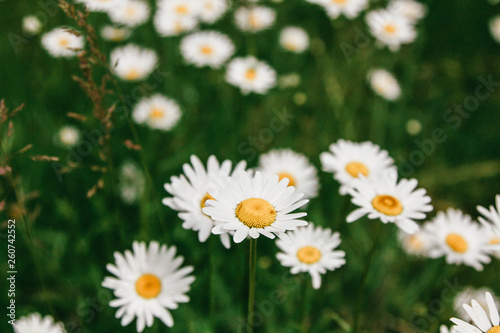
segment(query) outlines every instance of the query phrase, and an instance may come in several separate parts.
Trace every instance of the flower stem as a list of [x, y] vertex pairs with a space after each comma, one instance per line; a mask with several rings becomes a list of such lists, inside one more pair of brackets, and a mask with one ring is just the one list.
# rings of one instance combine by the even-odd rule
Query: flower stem
[[247, 320], [248, 332], [251, 333], [253, 332], [253, 318], [254, 314], [255, 292], [256, 268], [257, 246], [257, 239], [250, 238], [249, 262], [249, 283], [248, 306], [248, 313]]
[[305, 332], [304, 333], [308, 331], [307, 327], [308, 325], [308, 316], [307, 297], [309, 282], [304, 275], [302, 279], [301, 294], [301, 298], [300, 302], [302, 303], [301, 306], [301, 332]]
[[368, 255], [368, 260], [366, 265], [362, 276], [362, 280], [360, 288], [360, 291], [354, 314], [354, 319], [351, 333], [357, 333], [358, 331], [359, 322], [360, 314], [365, 292], [369, 270], [374, 256], [375, 251], [381, 231], [381, 223], [378, 223], [376, 234], [373, 240], [373, 242]]

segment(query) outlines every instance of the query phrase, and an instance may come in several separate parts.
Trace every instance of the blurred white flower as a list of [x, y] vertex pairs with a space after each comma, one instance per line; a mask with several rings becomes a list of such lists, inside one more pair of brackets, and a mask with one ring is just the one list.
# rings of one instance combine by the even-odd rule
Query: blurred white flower
[[413, 234], [409, 234], [401, 230], [400, 230], [398, 234], [398, 238], [404, 251], [408, 254], [417, 256], [422, 257], [427, 257], [431, 246], [431, 240], [428, 234], [425, 229], [421, 229]]
[[136, 81], [143, 80], [153, 72], [157, 64], [158, 58], [155, 51], [137, 46], [133, 44], [128, 44], [128, 45], [114, 49], [111, 53], [110, 58], [110, 65], [113, 73], [121, 79], [127, 81]]
[[261, 6], [256, 6], [252, 7], [241, 7], [236, 10], [235, 15], [235, 22], [239, 29], [246, 32], [258, 32], [266, 29], [272, 26], [275, 20], [276, 16], [276, 12], [272, 9], [267, 7]]
[[401, 14], [393, 13], [387, 10], [382, 9], [369, 12], [366, 16], [366, 20], [372, 35], [383, 44], [388, 46], [391, 51], [398, 51], [401, 45], [413, 42], [417, 36], [415, 28], [411, 21]]
[[154, 19], [154, 24], [157, 31], [160, 35], [165, 37], [170, 36], [175, 36], [192, 30], [196, 28], [198, 24], [200, 11], [201, 9], [199, 0], [159, 0], [158, 3]]
[[28, 15], [30, 16], [25, 16], [22, 21], [22, 27], [24, 32], [28, 35], [34, 36], [35, 35], [39, 34], [42, 28], [42, 24], [38, 17], [34, 15]]
[[176, 125], [182, 114], [179, 106], [175, 101], [160, 94], [156, 94], [152, 96], [142, 98], [134, 108], [132, 117], [137, 124], [146, 124], [151, 128], [168, 131]]
[[84, 45], [84, 40], [83, 36], [79, 36], [74, 33], [71, 29], [65, 28], [56, 28], [44, 34], [43, 35], [41, 41], [45, 49], [54, 57], [70, 57], [75, 56], [77, 52], [83, 49]]
[[317, 2], [324, 7], [329, 17], [333, 19], [337, 18], [342, 14], [346, 17], [350, 19], [357, 17], [362, 10], [366, 8], [368, 4], [368, 0], [324, 0]]
[[201, 31], [188, 35], [182, 39], [180, 47], [181, 53], [187, 63], [196, 65], [198, 67], [208, 66], [214, 68], [220, 68], [234, 53], [235, 49], [234, 45], [227, 35], [214, 31]]
[[422, 125], [420, 121], [416, 119], [409, 119], [406, 123], [406, 127], [405, 125], [406, 130], [409, 135], [415, 136], [421, 133], [422, 129]]
[[19, 318], [13, 326], [14, 332], [17, 333], [66, 333], [66, 331], [63, 324], [59, 322], [54, 322], [54, 318], [49, 315], [43, 317], [38, 313], [33, 313]]
[[471, 306], [467, 304], [463, 304], [463, 307], [472, 319], [472, 322], [476, 325], [472, 325], [458, 318], [451, 318], [451, 321], [457, 325], [453, 327], [460, 333], [496, 333], [500, 332], [500, 316], [498, 311], [498, 307], [495, 303], [491, 294], [486, 292], [485, 296], [487, 305], [487, 309], [483, 308], [474, 298], [471, 302]]
[[240, 88], [243, 94], [247, 94], [253, 92], [260, 94], [264, 94], [276, 85], [276, 73], [274, 69], [264, 62], [258, 60], [252, 56], [249, 56], [244, 58], [235, 58], [227, 65], [226, 80], [228, 83]]
[[108, 11], [108, 14], [112, 22], [116, 24], [121, 24], [130, 27], [135, 27], [144, 23], [148, 20], [150, 12], [150, 8], [147, 2], [140, 0], [126, 0]]
[[411, 21], [409, 22], [415, 23], [419, 20], [423, 18], [426, 14], [427, 9], [423, 4], [414, 0], [391, 0], [387, 8], [388, 11], [394, 14], [403, 16], [404, 17]]
[[88, 11], [101, 12], [107, 12], [120, 5], [120, 3], [124, 0], [74, 0], [77, 2], [83, 3], [86, 7]]
[[489, 24], [490, 32], [492, 36], [495, 40], [496, 42], [500, 43], [500, 15], [498, 16], [496, 16], [490, 20]]
[[399, 83], [393, 75], [387, 71], [383, 69], [374, 69], [369, 71], [368, 75], [368, 79], [370, 83], [372, 88], [377, 94], [390, 101], [398, 99], [401, 94], [401, 89]]
[[58, 145], [59, 145], [64, 148], [69, 149], [75, 146], [80, 142], [81, 136], [80, 132], [76, 127], [67, 125], [68, 126], [63, 126], [57, 133], [54, 138], [54, 142]]
[[[485, 295], [488, 292], [494, 295], [493, 291], [489, 288], [484, 287], [480, 288], [469, 286], [460, 291], [455, 297], [453, 303], [454, 309], [459, 317], [468, 322], [472, 322], [472, 319], [467, 312], [463, 307], [463, 304], [470, 304], [471, 300], [475, 299], [482, 308], [486, 310], [488, 309], [487, 302]], [[496, 306], [500, 308], [500, 301], [497, 297], [493, 297], [494, 302]]]
[[214, 23], [218, 20], [225, 14], [228, 9], [228, 4], [227, 0], [199, 0], [201, 9], [199, 13], [201, 22], [209, 23], [211, 24]]
[[500, 259], [500, 195], [496, 195], [495, 200], [496, 206], [492, 205], [488, 208], [477, 205], [477, 209], [481, 216], [478, 217], [479, 222], [482, 224], [484, 230], [487, 243], [490, 245], [490, 250], [492, 254], [496, 257]]
[[117, 27], [109, 25], [105, 25], [101, 30], [101, 36], [106, 40], [114, 42], [120, 42], [126, 39], [130, 36], [132, 32], [129, 28], [123, 27]]
[[135, 162], [131, 161], [125, 161], [121, 166], [119, 172], [118, 190], [121, 198], [123, 202], [130, 205], [136, 203], [140, 197], [144, 194], [145, 186], [146, 183], [144, 175]]
[[290, 74], [285, 74], [280, 76], [278, 80], [278, 85], [280, 89], [292, 88], [300, 86], [301, 80], [300, 74], [296, 73], [288, 73]]
[[309, 46], [309, 38], [307, 33], [304, 29], [297, 27], [293, 27], [289, 26], [291, 27], [286, 27], [281, 31], [280, 36], [280, 45], [286, 50], [296, 53], [301, 53], [305, 51]]

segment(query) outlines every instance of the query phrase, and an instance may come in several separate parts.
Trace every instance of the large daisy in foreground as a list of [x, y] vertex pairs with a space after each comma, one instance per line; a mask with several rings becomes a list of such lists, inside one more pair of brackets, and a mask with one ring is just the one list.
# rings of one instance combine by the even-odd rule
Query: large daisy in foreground
[[414, 220], [424, 219], [426, 217], [425, 213], [430, 211], [434, 208], [430, 205], [431, 200], [424, 189], [416, 189], [418, 183], [416, 179], [401, 179], [398, 183], [398, 176], [396, 170], [391, 169], [381, 175], [377, 178], [368, 179], [362, 176], [352, 184], [354, 186], [348, 191], [352, 198], [352, 203], [360, 207], [347, 216], [347, 222], [353, 222], [366, 215], [371, 219], [379, 219], [384, 223], [394, 223], [405, 232], [411, 234], [415, 233], [419, 228], [418, 224]]
[[228, 180], [227, 185], [221, 189], [209, 190], [209, 194], [214, 198], [206, 201], [207, 207], [203, 208], [203, 212], [208, 215], [214, 220], [216, 225], [211, 231], [215, 234], [222, 234], [234, 231], [234, 242], [239, 243], [249, 236], [254, 239], [262, 235], [272, 239], [276, 236], [290, 242], [290, 238], [284, 233], [289, 230], [294, 230], [298, 227], [307, 225], [306, 221], [299, 219], [307, 215], [306, 213], [290, 213], [298, 208], [306, 204], [309, 200], [300, 200], [304, 195], [296, 192], [294, 186], [288, 186], [289, 182], [287, 177], [280, 181], [278, 176], [264, 177], [259, 171], [252, 175], [248, 172], [240, 171]]
[[451, 318], [451, 321], [457, 325], [454, 327], [458, 333], [500, 333], [500, 316], [492, 295], [490, 293], [486, 293], [486, 299], [488, 307], [489, 316], [485, 309], [476, 301], [472, 299], [471, 306], [467, 304], [463, 304], [463, 307], [472, 319], [472, 320], [475, 325], [470, 324], [458, 318]]
[[289, 235], [292, 240], [292, 244], [288, 244], [279, 239], [276, 244], [282, 252], [278, 253], [277, 257], [283, 266], [287, 267], [291, 267], [291, 273], [296, 274], [302, 272], [307, 272], [311, 275], [313, 288], [318, 289], [321, 285], [321, 274], [325, 274], [328, 270], [332, 271], [345, 264], [345, 251], [333, 251], [341, 243], [339, 232], [332, 233], [331, 229], [324, 229], [319, 226], [315, 227], [311, 222], [307, 227], [303, 227], [289, 233]]
[[111, 301], [109, 306], [119, 308], [116, 314], [117, 319], [121, 317], [122, 326], [128, 325], [136, 318], [137, 331], [142, 332], [146, 326], [151, 327], [156, 316], [168, 327], [172, 327], [174, 323], [169, 309], [176, 309], [179, 303], [189, 302], [189, 298], [186, 294], [190, 289], [191, 283], [196, 279], [192, 276], [188, 276], [193, 270], [193, 266], [180, 267], [184, 259], [180, 256], [175, 258], [176, 250], [174, 246], [168, 248], [164, 245], [160, 246], [158, 242], [152, 241], [148, 248], [144, 242], [133, 242], [133, 252], [126, 250], [124, 254], [114, 252], [116, 265], [108, 264], [106, 269], [117, 277], [106, 277], [101, 285], [112, 290], [117, 299]]

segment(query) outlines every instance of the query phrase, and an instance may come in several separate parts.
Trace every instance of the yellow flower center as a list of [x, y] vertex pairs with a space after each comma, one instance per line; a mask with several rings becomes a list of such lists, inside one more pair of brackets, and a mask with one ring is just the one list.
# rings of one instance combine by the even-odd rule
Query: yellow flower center
[[384, 30], [388, 33], [392, 34], [396, 32], [396, 28], [395, 26], [391, 24], [387, 24], [384, 28]]
[[255, 29], [259, 28], [259, 25], [260, 27], [259, 21], [257, 17], [258, 16], [253, 13], [251, 13], [249, 17], [249, 23], [252, 28]]
[[161, 281], [155, 275], [151, 274], [144, 274], [138, 278], [135, 284], [136, 291], [138, 295], [146, 299], [156, 298], [161, 291]]
[[500, 326], [496, 326], [494, 328], [493, 326], [490, 330], [489, 329], [487, 333], [500, 333]]
[[161, 109], [157, 107], [153, 107], [153, 108], [150, 113], [150, 118], [157, 119], [162, 118], [164, 115], [164, 111]]
[[500, 238], [496, 237], [494, 238], [492, 238], [489, 243], [491, 245], [493, 245], [500, 244]]
[[178, 21], [176, 21], [175, 24], [174, 31], [177, 33], [181, 33], [184, 29], [184, 28], [180, 22]]
[[139, 78], [140, 76], [140, 75], [139, 71], [135, 69], [130, 69], [126, 75], [125, 74], [125, 79], [130, 80], [135, 80]]
[[346, 3], [346, 0], [332, 0], [333, 2], [338, 4], [342, 4]]
[[126, 9], [126, 13], [125, 13], [127, 17], [131, 18], [132, 17], [136, 14], [136, 9], [133, 7], [129, 7]]
[[254, 69], [250, 69], [246, 71], [245, 76], [248, 80], [254, 80], [256, 77], [256, 70]]
[[357, 162], [351, 162], [346, 165], [345, 170], [353, 177], [358, 178], [359, 174], [361, 174], [365, 176], [369, 176], [369, 170], [363, 163]]
[[184, 5], [179, 5], [181, 6], [177, 6], [176, 11], [179, 14], [184, 14], [188, 13], [188, 7]]
[[312, 264], [318, 262], [321, 258], [321, 254], [320, 250], [315, 247], [311, 246], [307, 246], [300, 248], [297, 252], [297, 258], [302, 262], [306, 264]]
[[296, 51], [297, 49], [296, 44], [291, 41], [287, 41], [285, 42], [284, 43], [284, 47], [289, 50], [292, 51]]
[[403, 210], [403, 207], [400, 201], [396, 198], [390, 195], [378, 195], [372, 200], [372, 204], [375, 209], [381, 213], [390, 216], [396, 216], [401, 214]]
[[467, 242], [461, 235], [452, 233], [446, 237], [446, 242], [449, 247], [456, 252], [460, 253], [464, 253], [468, 250], [468, 246]]
[[201, 47], [201, 53], [206, 54], [204, 55], [209, 55], [213, 53], [213, 51], [212, 47], [206, 45]]
[[61, 38], [59, 41], [59, 45], [63, 47], [67, 47], [69, 43], [69, 40], [66, 38]]
[[282, 172], [278, 174], [279, 178], [279, 182], [280, 181], [285, 178], [287, 178], [289, 179], [289, 183], [288, 186], [295, 186], [295, 180], [293, 176], [289, 173], [285, 172]]
[[249, 198], [239, 203], [235, 211], [236, 217], [244, 224], [249, 227], [254, 228], [263, 228], [270, 225], [275, 221], [277, 213], [274, 207], [267, 201], [263, 199], [259, 198]]
[[208, 193], [206, 193], [204, 197], [201, 199], [200, 204], [200, 208], [205, 208], [206, 206], [206, 201], [209, 200], [216, 200]]

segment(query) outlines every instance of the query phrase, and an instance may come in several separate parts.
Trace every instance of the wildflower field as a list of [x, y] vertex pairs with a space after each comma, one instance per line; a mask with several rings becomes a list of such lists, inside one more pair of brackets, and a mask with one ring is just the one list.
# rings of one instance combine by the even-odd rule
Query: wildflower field
[[500, 333], [500, 204], [500, 5], [494, 0], [239, 0], [65, 0], [15, 1], [0, 1], [0, 195], [1, 307], [0, 332], [32, 333], [127, 332], [381, 332]]

